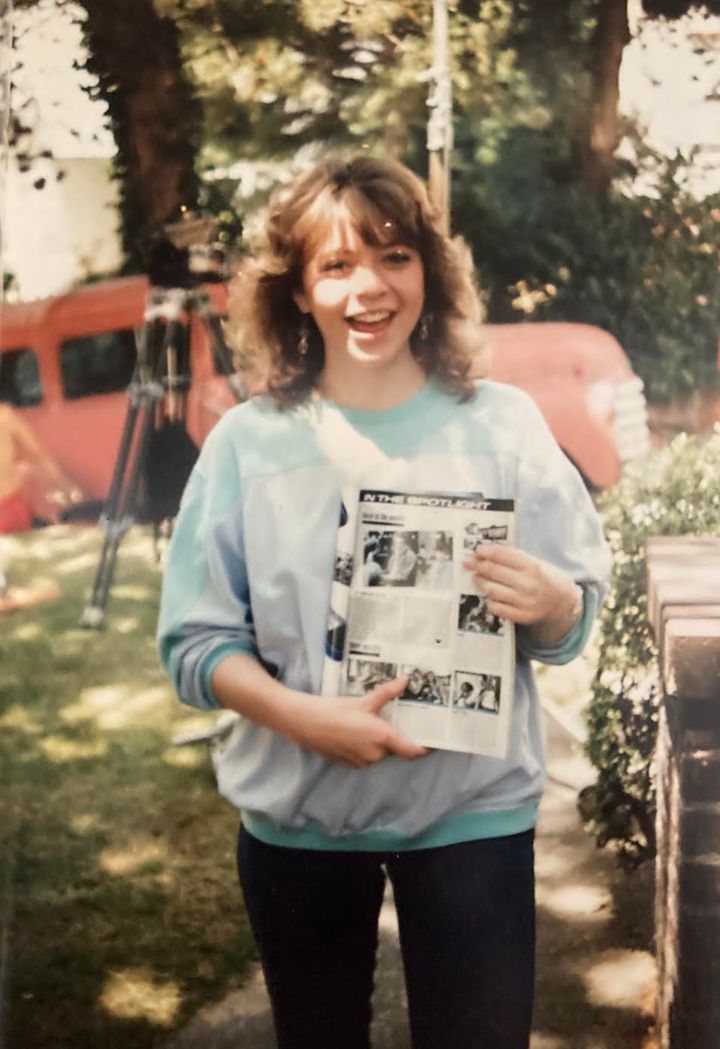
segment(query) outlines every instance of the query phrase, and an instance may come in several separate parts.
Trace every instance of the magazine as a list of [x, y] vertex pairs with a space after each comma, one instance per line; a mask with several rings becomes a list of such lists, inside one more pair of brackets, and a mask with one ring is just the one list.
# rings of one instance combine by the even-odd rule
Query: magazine
[[359, 696], [393, 677], [408, 677], [404, 692], [381, 713], [409, 737], [428, 747], [506, 757], [509, 745], [514, 691], [515, 649], [514, 624], [491, 613], [463, 563], [479, 544], [514, 542], [514, 501], [484, 498], [481, 494], [410, 493], [367, 488], [343, 490], [322, 687], [323, 694]]

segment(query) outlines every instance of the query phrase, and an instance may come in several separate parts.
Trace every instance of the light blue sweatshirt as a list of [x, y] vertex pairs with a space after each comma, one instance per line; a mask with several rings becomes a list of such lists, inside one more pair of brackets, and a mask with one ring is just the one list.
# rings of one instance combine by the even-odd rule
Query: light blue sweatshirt
[[584, 609], [579, 623], [556, 646], [537, 648], [524, 628], [517, 629], [517, 663], [510, 752], [506, 760], [440, 750], [412, 763], [392, 755], [360, 771], [330, 761], [240, 716], [216, 764], [220, 792], [239, 807], [246, 827], [266, 843], [325, 849], [409, 849], [520, 832], [533, 826], [546, 774], [538, 698], [530, 660], [565, 664], [581, 651], [598, 607], [610, 562], [597, 517], [580, 477], [558, 447], [532, 399], [513, 387], [483, 380], [471, 401], [461, 404], [429, 380], [418, 394], [393, 409], [372, 411], [342, 409], [316, 398], [293, 410], [279, 410], [269, 398], [258, 398], [230, 410], [209, 435], [183, 496], [168, 557], [159, 625], [160, 655], [182, 700], [203, 710], [218, 707], [210, 682], [215, 667], [231, 653], [251, 653], [289, 687], [310, 693], [320, 691], [342, 485], [388, 468], [404, 491], [480, 492], [487, 498], [515, 499], [517, 546], [566, 570], [583, 587]]

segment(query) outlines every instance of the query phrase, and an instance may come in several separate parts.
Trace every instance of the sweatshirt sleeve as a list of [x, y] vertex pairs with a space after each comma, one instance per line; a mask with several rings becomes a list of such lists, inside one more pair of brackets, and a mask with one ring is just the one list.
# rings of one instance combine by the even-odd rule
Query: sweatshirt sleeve
[[222, 659], [233, 653], [257, 654], [249, 594], [243, 536], [242, 494], [237, 460], [228, 420], [217, 426], [206, 442], [186, 487], [176, 520], [164, 574], [158, 630], [158, 642], [161, 661], [171, 678], [179, 698], [190, 705], [202, 709], [213, 709], [219, 707], [210, 687], [211, 674]]
[[536, 645], [526, 627], [517, 629], [518, 652], [527, 658], [554, 664], [567, 663], [582, 651], [591, 630], [593, 621], [604, 598], [611, 561], [609, 551], [604, 539], [598, 515], [580, 475], [559, 447], [535, 403], [529, 397], [525, 410], [525, 454], [519, 459], [517, 512], [518, 516], [517, 545], [524, 550], [567, 571], [583, 591], [583, 610], [579, 620], [563, 638], [551, 646]]

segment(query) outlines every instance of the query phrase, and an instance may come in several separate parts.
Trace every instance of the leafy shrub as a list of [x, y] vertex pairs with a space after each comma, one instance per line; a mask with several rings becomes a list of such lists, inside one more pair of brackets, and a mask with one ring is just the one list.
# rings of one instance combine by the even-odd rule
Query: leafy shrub
[[[473, 155], [471, 165], [461, 152], [479, 148], [459, 139], [454, 212], [463, 216], [462, 232], [472, 247], [487, 300], [488, 319], [494, 322], [560, 320], [593, 323], [613, 333], [625, 348], [651, 399], [661, 403], [717, 383], [717, 343], [720, 330], [720, 270], [717, 263], [717, 233], [720, 222], [720, 194], [697, 201], [687, 190], [686, 182], [692, 158], [664, 158], [638, 146], [639, 162], [622, 166], [607, 197], [597, 198], [568, 177], [569, 158], [562, 156], [562, 140], [549, 129], [539, 132], [526, 128], [513, 130], [484, 164], [482, 154]], [[638, 192], [634, 179], [642, 174], [647, 190]]]
[[680, 435], [662, 453], [655, 453], [631, 469], [619, 485], [603, 498], [606, 535], [614, 556], [610, 593], [601, 615], [598, 666], [592, 685], [592, 695], [586, 714], [589, 731], [586, 750], [599, 775], [596, 783], [581, 793], [580, 809], [601, 846], [612, 841], [623, 862], [633, 866], [655, 855], [654, 824], [655, 795], [653, 765], [660, 691], [657, 670], [657, 653], [648, 622], [645, 571], [645, 546], [649, 536], [670, 535], [720, 536], [720, 429], [707, 440]]

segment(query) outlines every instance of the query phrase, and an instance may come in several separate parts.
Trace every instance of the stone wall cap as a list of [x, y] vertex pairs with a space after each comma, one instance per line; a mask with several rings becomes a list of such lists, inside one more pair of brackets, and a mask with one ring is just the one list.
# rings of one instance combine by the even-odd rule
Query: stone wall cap
[[661, 653], [661, 666], [665, 693], [686, 700], [720, 700], [720, 618], [706, 618], [692, 619], [686, 618], [668, 619], [664, 626]]
[[[664, 650], [664, 633], [671, 618], [691, 618], [693, 605], [704, 622], [720, 616], [720, 539], [679, 536], [659, 536], [649, 538], [646, 549], [648, 596], [648, 617], [660, 649]], [[679, 615], [673, 614], [673, 608], [684, 609]]]

